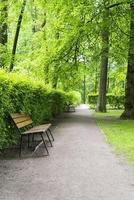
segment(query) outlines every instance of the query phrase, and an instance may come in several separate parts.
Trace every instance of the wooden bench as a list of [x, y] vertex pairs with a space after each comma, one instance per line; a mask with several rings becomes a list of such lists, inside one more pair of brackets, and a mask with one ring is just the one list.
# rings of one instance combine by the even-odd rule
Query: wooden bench
[[48, 140], [52, 148], [52, 141], [54, 141], [54, 138], [50, 129], [51, 125], [50, 123], [37, 126], [33, 127], [33, 122], [30, 116], [25, 114], [16, 113], [12, 113], [10, 114], [12, 122], [12, 123], [16, 130], [20, 135], [20, 145], [19, 156], [21, 156], [21, 152], [23, 139], [23, 136], [28, 136], [28, 148], [30, 145], [29, 146], [30, 140], [30, 135], [32, 135], [32, 141], [34, 141], [34, 135], [36, 134], [40, 135], [41, 139], [41, 143], [43, 143], [47, 153], [47, 155], [49, 155], [48, 148], [47, 149], [47, 144], [43, 136], [44, 132], [45, 133]]
[[75, 112], [75, 105], [71, 104], [66, 104], [65, 109], [66, 112]]

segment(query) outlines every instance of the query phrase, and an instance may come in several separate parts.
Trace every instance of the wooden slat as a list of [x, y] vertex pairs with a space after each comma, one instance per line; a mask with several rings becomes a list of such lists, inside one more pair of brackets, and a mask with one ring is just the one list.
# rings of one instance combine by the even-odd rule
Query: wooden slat
[[25, 114], [15, 113], [11, 113], [11, 116], [14, 122], [18, 128], [22, 128], [33, 123], [32, 119], [30, 118], [31, 117]]
[[30, 118], [29, 120], [22, 122], [16, 124], [16, 125], [18, 128], [22, 128], [33, 123], [33, 122]]
[[28, 117], [28, 115], [24, 114], [16, 113], [12, 113], [10, 114], [13, 120], [15, 118]]
[[29, 117], [24, 117], [26, 116], [22, 117], [16, 118], [13, 119], [16, 124], [27, 121], [31, 120], [31, 118]]
[[41, 133], [46, 131], [50, 128], [51, 124], [45, 124], [38, 126], [34, 127], [29, 130], [24, 132], [23, 134], [37, 133]]

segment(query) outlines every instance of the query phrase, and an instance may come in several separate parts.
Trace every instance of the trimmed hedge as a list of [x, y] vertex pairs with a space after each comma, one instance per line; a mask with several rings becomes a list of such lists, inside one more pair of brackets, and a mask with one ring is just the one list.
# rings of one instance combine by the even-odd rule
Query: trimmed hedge
[[81, 102], [81, 94], [79, 92], [75, 91], [71, 91], [67, 93], [66, 96], [66, 100], [67, 106], [68, 104], [71, 105], [76, 105], [76, 106], [80, 104]]
[[[124, 107], [124, 99], [125, 97], [123, 95], [119, 96], [112, 94], [107, 94], [107, 106], [109, 106], [111, 108], [119, 109]], [[97, 104], [98, 94], [92, 94], [90, 95], [89, 93], [87, 100], [88, 98], [88, 104], [92, 106], [90, 107], [96, 107]]]
[[64, 110], [64, 106], [70, 97], [72, 100], [72, 95], [66, 94], [65, 92], [51, 89], [44, 86], [44, 83], [35, 81], [36, 80], [29, 80], [28, 78], [19, 76], [13, 73], [8, 74], [4, 72], [1, 69], [0, 74], [0, 149], [1, 149], [11, 144], [16, 143], [16, 135], [12, 129], [11, 130], [10, 124], [9, 113], [14, 112], [23, 112], [29, 114], [32, 118], [35, 125], [43, 123], [45, 120], [49, 120], [54, 116], [60, 113]]

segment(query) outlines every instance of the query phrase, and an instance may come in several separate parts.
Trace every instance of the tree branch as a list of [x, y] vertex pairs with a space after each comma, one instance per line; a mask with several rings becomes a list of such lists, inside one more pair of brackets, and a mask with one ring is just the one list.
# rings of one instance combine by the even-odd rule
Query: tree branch
[[118, 2], [111, 5], [107, 7], [108, 9], [118, 6], [126, 4], [130, 4], [131, 2], [132, 1], [128, 1], [124, 2]]

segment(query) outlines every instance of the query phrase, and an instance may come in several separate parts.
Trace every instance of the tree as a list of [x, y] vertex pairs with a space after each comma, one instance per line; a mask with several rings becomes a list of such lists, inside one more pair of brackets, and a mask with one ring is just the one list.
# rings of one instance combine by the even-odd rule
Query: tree
[[4, 57], [6, 52], [6, 48], [5, 47], [7, 43], [8, 36], [7, 32], [8, 26], [7, 26], [8, 10], [8, 1], [6, 0], [1, 0], [0, 3], [1, 3], [0, 18], [0, 44], [2, 45], [1, 48], [1, 56], [0, 67], [4, 67], [5, 65], [5, 57]]
[[[99, 78], [99, 74], [101, 74], [98, 106], [98, 110], [104, 112], [106, 109], [107, 73], [109, 73], [109, 90], [111, 93], [115, 90], [124, 93], [124, 87], [120, 86], [119, 88], [114, 82], [114, 77], [118, 71], [117, 69], [124, 67], [127, 59], [128, 26], [129, 17], [128, 10], [128, 4], [124, 6], [126, 1], [122, 0], [121, 3], [113, 3], [115, 0], [93, 0], [83, 1], [79, 0], [75, 1], [69, 0], [68, 1], [62, 0], [45, 1], [37, 0], [26, 1], [26, 10], [24, 4], [24, 0], [20, 1], [12, 1], [8, 9], [8, 36], [8, 51], [12, 50], [12, 57], [10, 65], [10, 71], [14, 70], [18, 73], [27, 74], [30, 76], [34, 76], [34, 78], [43, 80], [44, 84], [48, 84], [52, 87], [67, 90], [73, 89], [80, 90], [83, 95], [83, 81], [84, 73], [86, 76], [86, 82], [85, 86], [86, 90], [86, 94], [91, 93], [98, 93]], [[18, 17], [19, 13], [21, 8], [21, 16], [18, 20], [20, 24], [17, 24], [16, 33], [14, 39], [14, 27], [16, 26], [14, 18]], [[81, 56], [85, 57], [86, 61], [84, 66], [80, 60]], [[10, 58], [10, 56], [4, 56], [5, 59]], [[108, 65], [110, 68], [110, 73], [107, 67]], [[125, 74], [125, 70], [121, 73]], [[12, 42], [14, 44], [12, 48]], [[112, 78], [110, 77], [114, 74]]]
[[107, 82], [107, 76], [108, 68], [109, 50], [109, 8], [107, 7], [108, 1], [106, 0], [104, 0], [104, 5], [105, 7], [103, 13], [103, 18], [101, 35], [102, 41], [101, 59], [100, 68], [100, 79], [99, 92], [98, 99], [97, 108], [96, 110], [100, 112], [106, 112], [106, 100]]
[[10, 73], [13, 69], [14, 65], [15, 57], [17, 46], [19, 35], [22, 21], [25, 8], [26, 4], [26, 0], [23, 0], [23, 2], [20, 14], [18, 18], [17, 26], [15, 35], [13, 44], [12, 53], [11, 62], [9, 67], [9, 71]]
[[134, 3], [130, 3], [130, 32], [129, 43], [128, 60], [127, 71], [127, 75], [126, 79], [127, 79], [126, 85], [125, 98], [125, 109], [121, 117], [121, 118], [126, 119], [134, 119]]

